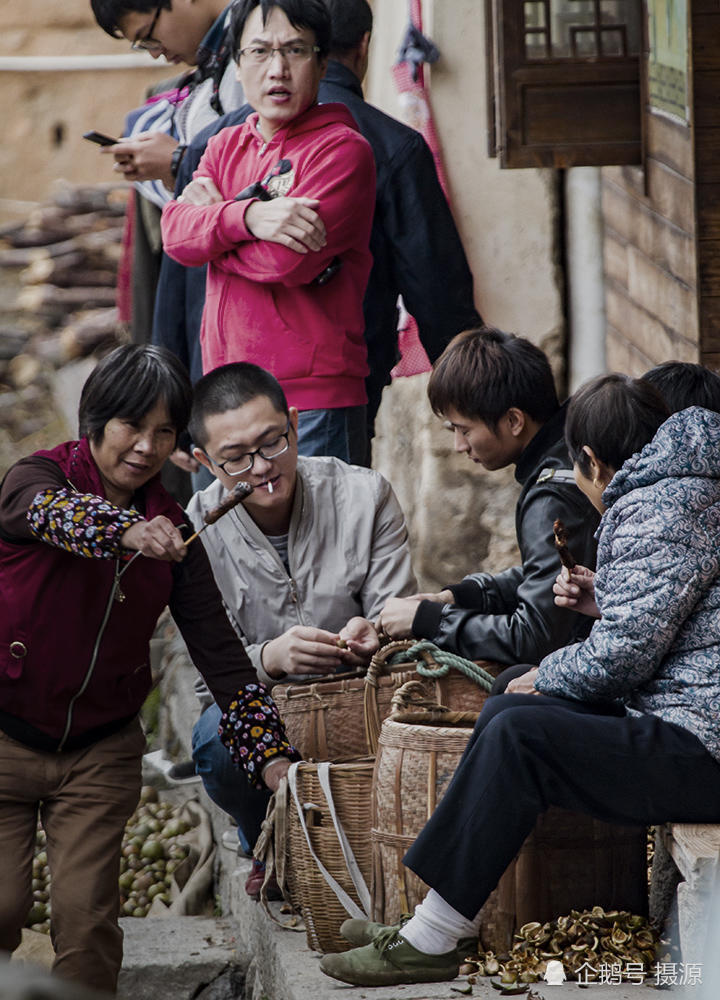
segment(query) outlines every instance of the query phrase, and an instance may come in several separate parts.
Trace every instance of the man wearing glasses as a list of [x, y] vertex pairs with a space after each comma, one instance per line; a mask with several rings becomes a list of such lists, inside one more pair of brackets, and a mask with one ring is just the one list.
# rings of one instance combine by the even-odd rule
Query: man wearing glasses
[[302, 454], [331, 454], [351, 462], [363, 461], [366, 453], [365, 407], [367, 366], [362, 303], [371, 264], [369, 240], [375, 201], [375, 173], [372, 152], [344, 105], [317, 105], [318, 86], [325, 69], [330, 39], [330, 17], [323, 0], [240, 0], [232, 12], [233, 49], [246, 98], [255, 111], [243, 125], [224, 129], [211, 139], [193, 179], [178, 200], [165, 206], [162, 222], [164, 250], [181, 264], [193, 266], [208, 263], [207, 292], [200, 337], [204, 372], [239, 359], [267, 367], [280, 381], [291, 405], [298, 409], [300, 446]]
[[154, 60], [162, 56], [172, 65], [196, 66], [181, 82], [190, 91], [161, 122], [156, 122], [151, 106], [146, 116], [140, 115], [131, 135], [118, 144], [104, 148], [101, 152], [115, 157], [115, 167], [126, 180], [137, 182], [161, 181], [167, 190], [163, 200], [169, 199], [185, 147], [199, 131], [219, 116], [238, 107], [245, 100], [242, 89], [236, 80], [227, 37], [230, 19], [230, 4], [225, 0], [120, 0], [90, 0], [98, 25], [111, 36], [126, 38], [134, 51], [147, 51]]
[[[262, 681], [270, 686], [309, 675], [324, 675], [365, 663], [379, 645], [372, 623], [388, 597], [415, 592], [404, 517], [390, 485], [379, 473], [349, 465], [330, 457], [298, 457], [297, 442], [298, 411], [289, 406], [277, 379], [258, 366], [241, 362], [223, 366], [202, 377], [196, 385], [190, 427], [196, 459], [210, 470], [217, 480], [193, 497], [186, 511], [197, 529], [203, 526], [205, 516], [239, 480], [253, 485], [252, 494], [202, 535], [226, 609]], [[269, 796], [255, 792], [232, 765], [227, 751], [216, 736], [220, 712], [208, 695], [200, 694], [207, 707], [193, 729], [193, 758], [209, 794], [236, 821], [243, 846], [251, 849], [259, 832]], [[253, 895], [262, 880], [256, 864], [247, 889]], [[346, 640], [347, 650], [337, 647], [340, 637]]]

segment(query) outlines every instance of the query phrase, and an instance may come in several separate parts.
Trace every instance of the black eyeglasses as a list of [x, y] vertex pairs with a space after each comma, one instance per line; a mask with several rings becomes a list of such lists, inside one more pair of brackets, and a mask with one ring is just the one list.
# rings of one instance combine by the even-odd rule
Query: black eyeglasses
[[163, 43], [153, 38], [152, 35], [155, 29], [160, 15], [165, 6], [164, 0], [158, 6], [147, 33], [143, 38], [137, 39], [131, 43], [131, 49], [135, 51], [151, 51], [162, 47]]
[[288, 420], [286, 430], [271, 441], [267, 442], [257, 449], [247, 452], [236, 458], [228, 460], [222, 463], [217, 462], [209, 456], [212, 462], [227, 475], [232, 477], [241, 475], [250, 471], [254, 464], [255, 457], [259, 455], [266, 460], [271, 460], [284, 454], [289, 448], [290, 424]]

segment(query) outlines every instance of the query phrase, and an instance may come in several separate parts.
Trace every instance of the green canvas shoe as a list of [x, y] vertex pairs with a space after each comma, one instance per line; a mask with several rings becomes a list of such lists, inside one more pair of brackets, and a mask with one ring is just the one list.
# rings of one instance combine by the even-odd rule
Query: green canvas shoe
[[458, 974], [459, 966], [457, 950], [438, 955], [426, 954], [417, 950], [400, 935], [398, 927], [387, 927], [378, 932], [371, 944], [342, 953], [325, 955], [320, 962], [321, 971], [330, 977], [356, 986], [377, 986], [446, 981], [454, 979]]
[[[344, 921], [340, 928], [340, 935], [355, 947], [361, 947], [372, 943], [377, 934], [386, 929], [388, 925], [362, 919], [351, 918]], [[474, 956], [478, 954], [478, 941], [476, 937], [459, 939], [456, 949], [460, 965], [467, 956]], [[411, 914], [402, 914], [399, 924], [394, 925], [397, 930], [410, 919]]]
[[344, 921], [340, 928], [340, 935], [355, 947], [361, 947], [370, 944], [378, 933], [384, 930], [389, 926], [394, 926], [397, 930], [410, 919], [411, 914], [403, 914], [396, 925], [387, 925], [377, 922], [356, 918], [351, 918]]

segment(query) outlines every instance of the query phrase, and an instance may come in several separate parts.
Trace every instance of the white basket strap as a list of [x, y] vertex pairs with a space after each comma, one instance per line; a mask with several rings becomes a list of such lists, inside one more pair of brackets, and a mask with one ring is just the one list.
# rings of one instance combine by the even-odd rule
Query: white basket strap
[[330, 784], [330, 762], [321, 762], [318, 766], [318, 776], [321, 787], [325, 795], [330, 811], [335, 829], [347, 867], [360, 901], [365, 911], [366, 919], [370, 919], [371, 905], [370, 892], [362, 874], [344, 830], [336, 812]]
[[361, 919], [369, 919], [369, 913], [363, 913], [357, 905], [325, 867], [316, 854], [311, 843], [305, 820], [304, 811], [297, 792], [297, 770], [299, 761], [290, 765], [287, 775], [288, 782], [297, 810], [299, 821], [311, 854], [319, 870], [327, 883], [333, 891], [340, 902], [350, 916]]

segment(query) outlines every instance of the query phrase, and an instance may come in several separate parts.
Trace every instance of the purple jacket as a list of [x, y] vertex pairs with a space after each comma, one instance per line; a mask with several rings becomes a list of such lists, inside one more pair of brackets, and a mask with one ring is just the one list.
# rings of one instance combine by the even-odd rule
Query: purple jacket
[[[98, 730], [98, 738], [137, 714], [150, 688], [149, 643], [158, 618], [169, 599], [173, 583], [170, 563], [140, 557], [127, 568], [120, 581], [125, 600], [113, 599], [115, 575], [123, 560], [83, 558], [40, 541], [14, 542], [0, 539], [0, 708], [3, 714], [31, 725], [59, 748], [93, 742], [82, 735]], [[56, 462], [75, 489], [82, 493], [105, 494], [85, 438], [78, 442], [68, 442], [38, 455]], [[178, 525], [183, 519], [182, 511], [156, 478], [144, 487], [145, 516], [149, 519], [162, 513]]]

